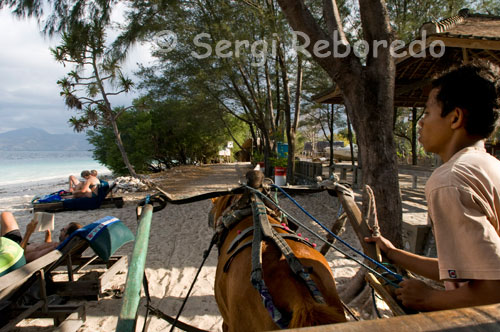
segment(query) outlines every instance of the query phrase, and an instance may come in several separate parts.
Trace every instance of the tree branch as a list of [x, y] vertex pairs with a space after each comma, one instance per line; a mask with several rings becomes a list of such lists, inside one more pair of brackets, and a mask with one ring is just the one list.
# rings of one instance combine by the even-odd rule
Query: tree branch
[[336, 0], [323, 0], [323, 15], [325, 16], [328, 32], [330, 36], [333, 36], [335, 30], [339, 35], [339, 39], [347, 44], [348, 42], [345, 36], [342, 25], [342, 21], [339, 13], [337, 3], [336, 5]]

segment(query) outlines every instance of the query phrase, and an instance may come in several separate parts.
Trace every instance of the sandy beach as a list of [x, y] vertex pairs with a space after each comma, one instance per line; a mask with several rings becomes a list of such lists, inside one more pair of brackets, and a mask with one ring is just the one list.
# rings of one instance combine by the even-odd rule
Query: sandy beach
[[[146, 266], [146, 274], [149, 281], [149, 290], [152, 297], [152, 305], [169, 315], [175, 317], [201, 263], [203, 253], [207, 248], [213, 233], [207, 223], [207, 216], [212, 204], [209, 200], [182, 205], [170, 205], [153, 215]], [[213, 166], [196, 166], [180, 167], [152, 177], [154, 183], [162, 183], [161, 188], [168, 188], [169, 193], [181, 196], [223, 189], [233, 186], [237, 186], [241, 171], [249, 165], [226, 164]], [[213, 285], [217, 260], [217, 251], [213, 249], [202, 270], [180, 319], [185, 322], [202, 329], [213, 331], [221, 331], [221, 319], [213, 293]], [[359, 283], [358, 264], [345, 258], [331, 248], [326, 256], [335, 275], [339, 296], [366, 320], [373, 317], [370, 293], [369, 289], [362, 290], [360, 294], [353, 294], [355, 285]], [[108, 215], [118, 217], [135, 233], [137, 226], [135, 211], [137, 201], [153, 191], [116, 194], [124, 197], [126, 205], [122, 208], [105, 208], [89, 211], [60, 212], [56, 214], [56, 233], [66, 222], [77, 221], [85, 225]], [[104, 294], [100, 301], [86, 301], [87, 320], [79, 331], [111, 331], [115, 330], [122, 301], [119, 294], [111, 291]], [[333, 222], [338, 208], [337, 200], [325, 193], [295, 196], [297, 200], [318, 219], [330, 227]], [[3, 200], [0, 209], [13, 211], [16, 217], [24, 225], [29, 221], [31, 205], [29, 195], [22, 199], [18, 198], [16, 202]], [[36, 319], [27, 319], [18, 325], [14, 331], [51, 331], [51, 320]], [[324, 236], [325, 232], [305, 218], [303, 214], [287, 200], [280, 198], [281, 206]], [[405, 204], [405, 217], [425, 218], [425, 203], [420, 200], [415, 203]], [[170, 324], [154, 316], [149, 316], [147, 320], [148, 331], [163, 331], [170, 328]], [[118, 289], [125, 284], [126, 270], [113, 278], [107, 287], [111, 290]], [[361, 247], [348, 223], [342, 238], [356, 247]], [[140, 305], [136, 331], [142, 330], [145, 310], [143, 297]], [[116, 253], [130, 256], [134, 243], [128, 243]], [[35, 234], [34, 240], [40, 239], [43, 234]], [[312, 237], [307, 231], [301, 231], [305, 236]], [[421, 194], [424, 186], [417, 188], [417, 192]], [[380, 305], [383, 314], [389, 313]]]

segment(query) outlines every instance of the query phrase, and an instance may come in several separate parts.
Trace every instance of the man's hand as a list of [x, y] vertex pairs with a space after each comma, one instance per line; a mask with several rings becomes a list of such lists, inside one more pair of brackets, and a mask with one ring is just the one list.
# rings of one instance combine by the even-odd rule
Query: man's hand
[[374, 243], [378, 245], [381, 251], [383, 251], [388, 257], [388, 252], [391, 250], [396, 249], [394, 245], [387, 239], [381, 236], [377, 236], [379, 237], [366, 237], [364, 238], [365, 242], [370, 243]]
[[32, 219], [30, 223], [27, 224], [26, 229], [26, 233], [33, 234], [31, 233], [35, 232], [38, 222], [34, 219]]
[[45, 241], [43, 242], [48, 243], [52, 242], [51, 232], [50, 229], [47, 229], [45, 232]]
[[430, 301], [432, 297], [437, 291], [424, 283], [424, 282], [414, 279], [406, 279], [398, 285], [402, 288], [397, 288], [395, 291], [398, 300], [400, 300], [404, 306], [413, 309], [420, 311], [436, 310], [430, 305]]

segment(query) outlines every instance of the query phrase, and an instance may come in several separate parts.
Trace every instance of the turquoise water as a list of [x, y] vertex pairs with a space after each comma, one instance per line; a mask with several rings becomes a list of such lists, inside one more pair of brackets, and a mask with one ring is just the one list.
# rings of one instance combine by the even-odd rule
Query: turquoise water
[[110, 174], [110, 170], [93, 159], [91, 151], [0, 151], [0, 186], [19, 184], [30, 182], [38, 182], [42, 181], [67, 179], [70, 174], [78, 176], [82, 170], [89, 170], [94, 169], [98, 171], [100, 175]]

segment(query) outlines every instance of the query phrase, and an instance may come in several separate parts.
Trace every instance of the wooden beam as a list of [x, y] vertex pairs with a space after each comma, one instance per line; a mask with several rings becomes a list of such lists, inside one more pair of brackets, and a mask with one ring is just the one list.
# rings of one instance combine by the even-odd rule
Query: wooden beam
[[439, 40], [443, 41], [446, 47], [469, 48], [473, 49], [477, 49], [500, 50], [500, 40], [496, 40], [473, 38], [468, 38], [450, 37], [435, 35], [437, 36], [432, 36], [428, 37], [426, 45], [429, 45], [432, 41]]
[[312, 327], [301, 329], [290, 329], [285, 331], [304, 332], [363, 332], [367, 331], [374, 332], [386, 332], [390, 331], [407, 332], [413, 332], [418, 331], [422, 332], [439, 331], [455, 332], [472, 331], [492, 332], [500, 330], [500, 320], [499, 316], [500, 308], [500, 304], [489, 305], [474, 307], [431, 312], [412, 315], [401, 316], [382, 319], [359, 321]]
[[495, 54], [489, 50], [485, 50], [485, 52], [496, 60], [500, 63], [500, 57]]
[[80, 328], [84, 323], [86, 319], [84, 311], [83, 315], [79, 312], [74, 312], [67, 317], [57, 328], [55, 328], [53, 332], [75, 332], [80, 329]]
[[464, 64], [468, 64], [470, 62], [469, 60], [468, 51], [467, 53], [467, 48], [462, 48], [462, 52], [463, 62]]

